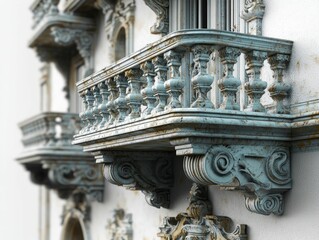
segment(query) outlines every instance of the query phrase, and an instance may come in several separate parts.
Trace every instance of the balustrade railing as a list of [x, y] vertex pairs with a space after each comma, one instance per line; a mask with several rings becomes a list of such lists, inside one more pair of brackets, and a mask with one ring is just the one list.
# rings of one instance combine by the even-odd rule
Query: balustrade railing
[[33, 18], [34, 22], [33, 24], [33, 28], [37, 26], [45, 16], [50, 15], [57, 15], [59, 12], [58, 6], [59, 2], [59, 0], [37, 0], [35, 1], [34, 1], [31, 7], [31, 10], [33, 14]]
[[[283, 103], [291, 87], [283, 81], [283, 73], [289, 61], [292, 45], [291, 41], [213, 30], [185, 30], [170, 34], [156, 42], [81, 81], [78, 85], [79, 92], [85, 107], [80, 116], [84, 126], [79, 133], [84, 134], [112, 127], [118, 124], [125, 123], [178, 108], [216, 109], [208, 94], [211, 88], [213, 81], [217, 81], [218, 86], [223, 96], [223, 100], [218, 109], [237, 111], [267, 112], [260, 100], [267, 90], [267, 82], [261, 78], [261, 68], [265, 66], [264, 61], [268, 61], [274, 77], [273, 82], [268, 88], [267, 94], [274, 100], [277, 114], [283, 114], [288, 112]], [[208, 72], [207, 65], [212, 60], [211, 55], [213, 51], [217, 52], [224, 69], [224, 75], [222, 79], [214, 79], [213, 75]], [[233, 76], [234, 66], [241, 54], [245, 54], [246, 66], [246, 71], [249, 80], [246, 82]], [[241, 85], [250, 99], [248, 108], [240, 109], [238, 94]], [[186, 85], [191, 86], [191, 91], [187, 90]], [[190, 58], [194, 64], [189, 64]]]
[[71, 144], [74, 134], [78, 133], [80, 126], [80, 120], [78, 114], [70, 113], [58, 113], [51, 112], [47, 113], [43, 113], [29, 119], [21, 123], [20, 125], [23, 135], [22, 141], [25, 147], [57, 147], [61, 146], [66, 147], [76, 147]]

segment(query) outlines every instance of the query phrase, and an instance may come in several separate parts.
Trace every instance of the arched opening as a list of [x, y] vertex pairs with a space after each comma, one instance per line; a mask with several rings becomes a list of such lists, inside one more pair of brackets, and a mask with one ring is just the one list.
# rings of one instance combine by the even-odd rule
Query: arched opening
[[77, 218], [70, 218], [65, 228], [64, 236], [62, 240], [84, 240], [84, 235], [81, 224]]
[[115, 61], [116, 61], [126, 56], [126, 32], [124, 27], [121, 27], [121, 28], [118, 33], [115, 43]]

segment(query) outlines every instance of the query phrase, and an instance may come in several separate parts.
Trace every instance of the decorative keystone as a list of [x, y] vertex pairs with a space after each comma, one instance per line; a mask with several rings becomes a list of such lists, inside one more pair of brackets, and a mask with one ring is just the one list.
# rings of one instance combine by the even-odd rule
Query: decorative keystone
[[193, 184], [190, 194], [189, 201], [189, 205], [186, 213], [180, 213], [175, 217], [165, 217], [163, 226], [160, 227], [160, 233], [157, 233], [161, 240], [169, 240], [174, 239], [178, 240], [187, 239], [194, 239], [203, 240], [207, 239], [230, 240], [247, 240], [248, 238], [246, 230], [247, 226], [242, 224], [234, 226], [236, 227], [231, 233], [229, 230], [232, 224], [231, 218], [212, 215], [212, 207], [208, 197], [208, 188], [197, 184]]
[[155, 24], [151, 27], [151, 33], [156, 34], [160, 34], [163, 36], [167, 34], [169, 30], [169, 0], [144, 0], [145, 4], [151, 8], [155, 13], [157, 15], [157, 19]]
[[161, 207], [168, 208], [170, 199], [170, 188], [172, 188], [174, 179], [173, 176], [173, 156], [166, 154], [154, 152], [149, 153], [129, 152], [106, 152], [102, 153], [97, 153], [96, 156], [97, 162], [104, 164], [104, 176], [110, 183], [125, 187], [131, 190], [141, 190], [145, 195], [146, 201], [152, 206], [159, 208]]
[[75, 29], [58, 27], [52, 27], [51, 29], [51, 33], [54, 38], [54, 41], [58, 44], [62, 45], [63, 46], [67, 46], [71, 45], [75, 43], [80, 54], [84, 60], [86, 69], [85, 76], [87, 76], [93, 73], [92, 59], [92, 50], [93, 36], [93, 32], [91, 32], [79, 29]]
[[283, 193], [291, 188], [290, 156], [288, 147], [260, 146], [232, 145], [227, 147], [220, 145], [215, 145], [210, 148], [205, 155], [184, 156], [184, 170], [186, 175], [194, 182], [205, 185], [217, 185], [226, 190], [239, 190], [245, 192], [246, 204], [248, 210], [261, 214], [268, 215], [272, 213], [276, 215], [282, 215], [284, 208]]

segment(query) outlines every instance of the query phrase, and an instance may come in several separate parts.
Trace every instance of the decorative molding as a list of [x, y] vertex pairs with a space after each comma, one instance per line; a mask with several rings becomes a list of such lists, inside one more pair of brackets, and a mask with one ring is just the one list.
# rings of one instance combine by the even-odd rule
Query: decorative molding
[[[117, 38], [119, 30], [123, 27], [126, 33], [126, 54], [129, 54], [133, 52], [134, 44], [134, 29], [135, 11], [136, 5], [135, 0], [119, 0], [115, 3], [109, 0], [97, 0], [97, 6], [102, 9], [105, 16], [105, 30], [107, 38], [110, 44], [110, 49], [115, 49], [115, 45]], [[115, 60], [115, 53], [109, 57]]]
[[268, 215], [272, 213], [276, 215], [283, 215], [283, 193], [291, 188], [290, 156], [288, 147], [231, 145], [229, 146], [213, 145], [205, 155], [184, 156], [184, 169], [185, 173], [191, 180], [203, 185], [217, 185], [226, 190], [237, 190], [244, 191], [246, 199], [246, 207], [250, 210], [261, 214]]
[[208, 197], [208, 188], [197, 184], [193, 184], [190, 194], [189, 201], [189, 205], [186, 213], [180, 213], [175, 217], [165, 217], [162, 225], [158, 234], [161, 240], [169, 240], [174, 239], [178, 240], [187, 239], [198, 239], [202, 240], [207, 239], [230, 240], [248, 240], [247, 231], [247, 226], [242, 224], [236, 225], [233, 231], [229, 233], [232, 223], [231, 218], [212, 215], [212, 207]]
[[95, 200], [99, 202], [103, 202], [104, 187], [103, 178], [101, 171], [98, 166], [93, 163], [79, 162], [59, 162], [44, 162], [43, 168], [48, 168], [48, 177], [50, 181], [50, 186], [58, 191], [58, 195], [62, 198], [65, 199], [71, 196], [75, 192], [80, 192], [86, 195], [86, 199]]
[[31, 9], [33, 16], [34, 22], [32, 28], [34, 28], [41, 22], [44, 17], [49, 16], [53, 16], [58, 14], [59, 12], [58, 5], [60, 1], [61, 0], [37, 0], [32, 4]]
[[104, 163], [104, 176], [110, 183], [125, 187], [126, 188], [132, 190], [141, 190], [145, 195], [146, 201], [152, 206], [159, 208], [161, 207], [168, 208], [170, 199], [170, 188], [172, 188], [174, 180], [173, 175], [173, 160], [171, 155], [158, 152], [143, 153], [135, 152], [117, 152], [112, 152], [96, 153], [96, 158], [99, 163]]
[[152, 9], [157, 16], [156, 22], [154, 24], [150, 29], [151, 33], [156, 34], [160, 34], [163, 36], [167, 34], [169, 30], [169, 0], [144, 0], [145, 4]]
[[122, 209], [115, 209], [113, 212], [113, 216], [112, 220], [109, 220], [107, 224], [106, 228], [108, 231], [108, 238], [106, 239], [115, 240], [120, 240], [118, 239], [125, 240], [132, 240], [133, 238], [133, 229], [132, 218], [132, 214], [128, 214]]
[[245, 20], [247, 22], [248, 26], [248, 33], [254, 35], [262, 35], [262, 22], [265, 11], [265, 6], [263, 2], [263, 0], [245, 0], [244, 10], [243, 10], [241, 14], [241, 18]]
[[62, 45], [63, 46], [69, 46], [75, 43], [80, 54], [84, 60], [85, 64], [86, 70], [84, 75], [87, 76], [93, 73], [92, 59], [92, 55], [93, 33], [85, 30], [67, 28], [57, 27], [52, 27], [51, 29], [51, 33], [54, 38], [54, 41], [58, 44]]

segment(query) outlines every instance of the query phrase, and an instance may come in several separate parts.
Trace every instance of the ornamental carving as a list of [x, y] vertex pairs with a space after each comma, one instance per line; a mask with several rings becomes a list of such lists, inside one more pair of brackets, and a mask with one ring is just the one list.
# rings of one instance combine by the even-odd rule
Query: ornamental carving
[[263, 0], [245, 0], [244, 10], [242, 11], [241, 16], [248, 24], [248, 30], [249, 34], [256, 35], [262, 35], [262, 22], [265, 11], [265, 4], [264, 6]]
[[167, 34], [169, 30], [169, 0], [144, 0], [144, 1], [148, 7], [149, 6], [154, 12], [157, 16], [156, 22], [154, 24], [150, 29], [151, 33], [156, 34], [160, 34], [163, 36]]
[[46, 162], [43, 167], [48, 170], [48, 178], [50, 187], [57, 190], [60, 198], [66, 199], [73, 195], [71, 194], [77, 193], [81, 193], [85, 195], [88, 200], [95, 200], [99, 202], [103, 202], [104, 186], [103, 177], [98, 165], [97, 167], [94, 163], [76, 162], [54, 162]]
[[229, 240], [247, 240], [248, 238], [246, 231], [246, 225], [241, 224], [236, 226], [232, 232], [229, 231], [232, 221], [229, 217], [216, 216], [212, 214], [212, 207], [208, 197], [208, 188], [194, 183], [190, 192], [189, 205], [186, 213], [180, 213], [175, 217], [165, 217], [162, 225], [158, 234], [161, 240], [169, 240], [173, 239], [178, 240], [186, 239], [188, 240], [193, 239], [204, 240], [208, 239]]
[[245, 192], [246, 206], [249, 210], [262, 214], [268, 215], [272, 213], [280, 216], [283, 212], [283, 193], [291, 188], [290, 156], [288, 148], [284, 147], [256, 146], [246, 146], [234, 145], [229, 147], [218, 145], [213, 147], [204, 155], [185, 156], [184, 161], [184, 170], [187, 176], [195, 182], [205, 185], [217, 185], [227, 190], [239, 190]]
[[106, 228], [108, 231], [108, 239], [113, 240], [132, 240], [133, 238], [132, 214], [128, 214], [122, 209], [115, 209], [113, 212], [113, 217], [112, 219], [108, 221]]
[[75, 29], [58, 27], [52, 27], [51, 29], [51, 33], [54, 38], [54, 41], [58, 44], [64, 46], [68, 46], [76, 43], [77, 49], [84, 60], [85, 66], [86, 67], [85, 76], [87, 76], [93, 73], [93, 68], [91, 56], [92, 54], [93, 32], [91, 32], [79, 29]]
[[131, 190], [140, 190], [145, 194], [145, 198], [148, 204], [155, 207], [160, 208], [160, 207], [167, 208], [169, 207], [170, 197], [170, 188], [172, 188], [174, 179], [173, 176], [173, 160], [171, 155], [160, 153], [140, 153], [136, 152], [124, 153], [116, 153], [103, 153], [104, 165], [104, 176], [110, 183], [121, 186]]

